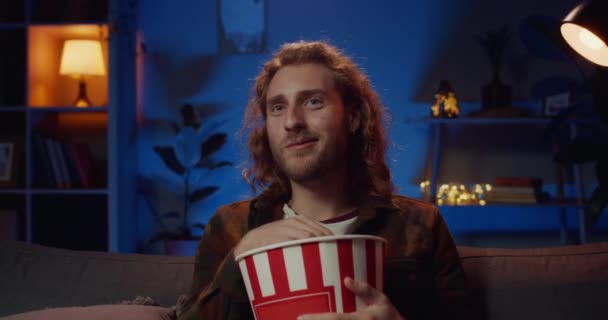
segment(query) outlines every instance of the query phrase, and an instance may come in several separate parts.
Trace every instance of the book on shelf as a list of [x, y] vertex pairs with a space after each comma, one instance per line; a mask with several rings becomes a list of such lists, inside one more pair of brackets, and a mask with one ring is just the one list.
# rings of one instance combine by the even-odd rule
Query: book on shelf
[[497, 192], [491, 191], [486, 194], [485, 199], [488, 203], [537, 203], [538, 201], [536, 195], [533, 193], [525, 193], [521, 192], [517, 193]]
[[541, 191], [543, 182], [541, 178], [533, 177], [507, 176], [498, 176], [494, 178], [494, 184], [491, 191], [486, 196], [486, 201], [493, 203], [523, 203], [527, 204], [545, 202], [548, 198], [547, 193]]
[[98, 186], [94, 159], [88, 145], [85, 143], [72, 143], [70, 146], [76, 165], [78, 169], [77, 170], [79, 173], [83, 188], [92, 188]]
[[543, 182], [541, 178], [531, 177], [504, 176], [498, 176], [494, 178], [494, 188], [499, 186], [506, 187], [531, 187], [541, 189]]
[[91, 186], [89, 179], [89, 173], [84, 161], [78, 151], [75, 143], [67, 144], [67, 153], [71, 156], [73, 167], [74, 165], [74, 170], [78, 179], [79, 186], [83, 188], [90, 188]]
[[32, 135], [35, 155], [34, 161], [35, 171], [34, 181], [36, 186], [43, 187], [64, 189], [79, 188], [89, 188], [96, 187], [95, 162], [89, 147], [86, 143], [78, 143], [61, 141], [50, 137], [37, 134]]
[[487, 192], [485, 196], [485, 200], [489, 203], [542, 203], [548, 201], [549, 197], [548, 193], [542, 191], [532, 187], [494, 187], [491, 191]]
[[71, 178], [69, 174], [66, 161], [66, 157], [61, 146], [62, 143], [54, 139], [51, 139], [52, 143], [52, 147], [54, 148], [57, 155], [59, 172], [63, 183], [63, 188], [70, 189], [72, 188]]
[[539, 191], [537, 188], [530, 186], [494, 186], [491, 191], [491, 192], [498, 193], [504, 193], [523, 194], [529, 194], [533, 195]]
[[75, 161], [74, 157], [71, 153], [69, 147], [70, 143], [60, 143], [61, 150], [64, 157], [67, 171], [69, 178], [70, 183], [73, 188], [82, 188], [80, 176], [75, 166]]
[[52, 171], [54, 176], [54, 180], [55, 184], [48, 187], [53, 187], [63, 189], [61, 188], [65, 188], [65, 182], [60, 167], [60, 162], [59, 158], [61, 155], [57, 153], [56, 147], [55, 149], [54, 144], [52, 139], [45, 137], [44, 140], [47, 152], [48, 152]]
[[37, 134], [32, 134], [32, 142], [34, 158], [33, 165], [34, 163], [33, 179], [35, 187], [36, 186], [56, 187], [57, 184], [51, 163], [51, 157], [46, 146], [45, 138]]

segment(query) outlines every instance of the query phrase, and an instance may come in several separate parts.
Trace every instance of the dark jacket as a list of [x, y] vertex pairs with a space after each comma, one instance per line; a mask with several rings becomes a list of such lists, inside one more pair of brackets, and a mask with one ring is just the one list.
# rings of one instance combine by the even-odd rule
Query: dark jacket
[[[424, 202], [400, 196], [393, 196], [390, 201], [371, 200], [358, 209], [358, 217], [353, 234], [363, 234], [380, 236], [388, 240], [384, 292], [403, 316], [408, 320], [427, 319], [471, 319], [472, 315], [463, 271], [454, 242], [441, 215], [436, 207]], [[197, 251], [192, 288], [188, 299], [178, 319], [232, 320], [237, 319], [254, 319], [238, 265], [234, 260], [232, 250], [248, 231], [263, 224], [283, 218], [282, 201], [274, 201], [263, 195], [255, 199], [223, 205], [209, 221]]]

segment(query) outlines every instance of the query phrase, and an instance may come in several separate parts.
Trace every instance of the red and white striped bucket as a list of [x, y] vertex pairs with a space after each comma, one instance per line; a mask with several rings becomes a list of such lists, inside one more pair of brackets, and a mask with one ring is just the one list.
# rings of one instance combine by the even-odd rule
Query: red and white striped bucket
[[379, 237], [363, 235], [341, 235], [320, 237], [284, 242], [248, 251], [236, 257], [240, 269], [256, 320], [295, 320], [299, 315], [312, 313], [335, 312], [342, 313], [353, 312], [363, 307], [365, 303], [344, 286], [343, 281], [346, 276], [364, 281], [379, 290], [383, 291], [384, 271], [384, 263], [386, 252], [386, 240]]

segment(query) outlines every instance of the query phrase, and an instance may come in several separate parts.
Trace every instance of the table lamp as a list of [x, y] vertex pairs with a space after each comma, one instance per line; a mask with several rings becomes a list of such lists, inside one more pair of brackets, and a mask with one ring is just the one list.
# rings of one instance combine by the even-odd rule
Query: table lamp
[[78, 96], [72, 105], [78, 107], [86, 107], [92, 105], [87, 95], [86, 88], [86, 79], [92, 76], [101, 76], [105, 75], [105, 68], [100, 41], [94, 40], [66, 40], [64, 43], [60, 65], [60, 75], [68, 75], [75, 78], [79, 81], [79, 91]]
[[608, 41], [608, 1], [604, 0], [597, 0], [583, 2], [574, 8], [562, 21], [560, 29], [562, 35], [565, 40], [575, 51], [586, 59], [596, 64], [604, 67], [608, 67], [608, 47], [606, 44]]

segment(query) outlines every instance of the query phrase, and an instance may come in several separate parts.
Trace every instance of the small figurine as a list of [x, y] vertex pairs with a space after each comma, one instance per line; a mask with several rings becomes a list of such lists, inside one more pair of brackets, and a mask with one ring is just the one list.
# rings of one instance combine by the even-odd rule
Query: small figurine
[[460, 112], [457, 99], [451, 87], [451, 86], [447, 80], [441, 80], [440, 83], [439, 88], [435, 94], [435, 103], [431, 107], [431, 116], [434, 118], [445, 117], [450, 118], [454, 118], [458, 116]]
[[454, 118], [458, 116], [459, 114], [459, 110], [458, 101], [455, 96], [454, 92], [450, 91], [449, 90], [447, 97], [444, 102], [444, 111], [446, 112], [443, 114], [449, 118]]
[[437, 93], [435, 95], [435, 102], [431, 107], [432, 118], [437, 118], [441, 116], [441, 108], [444, 102], [445, 98], [446, 97], [441, 94]]

